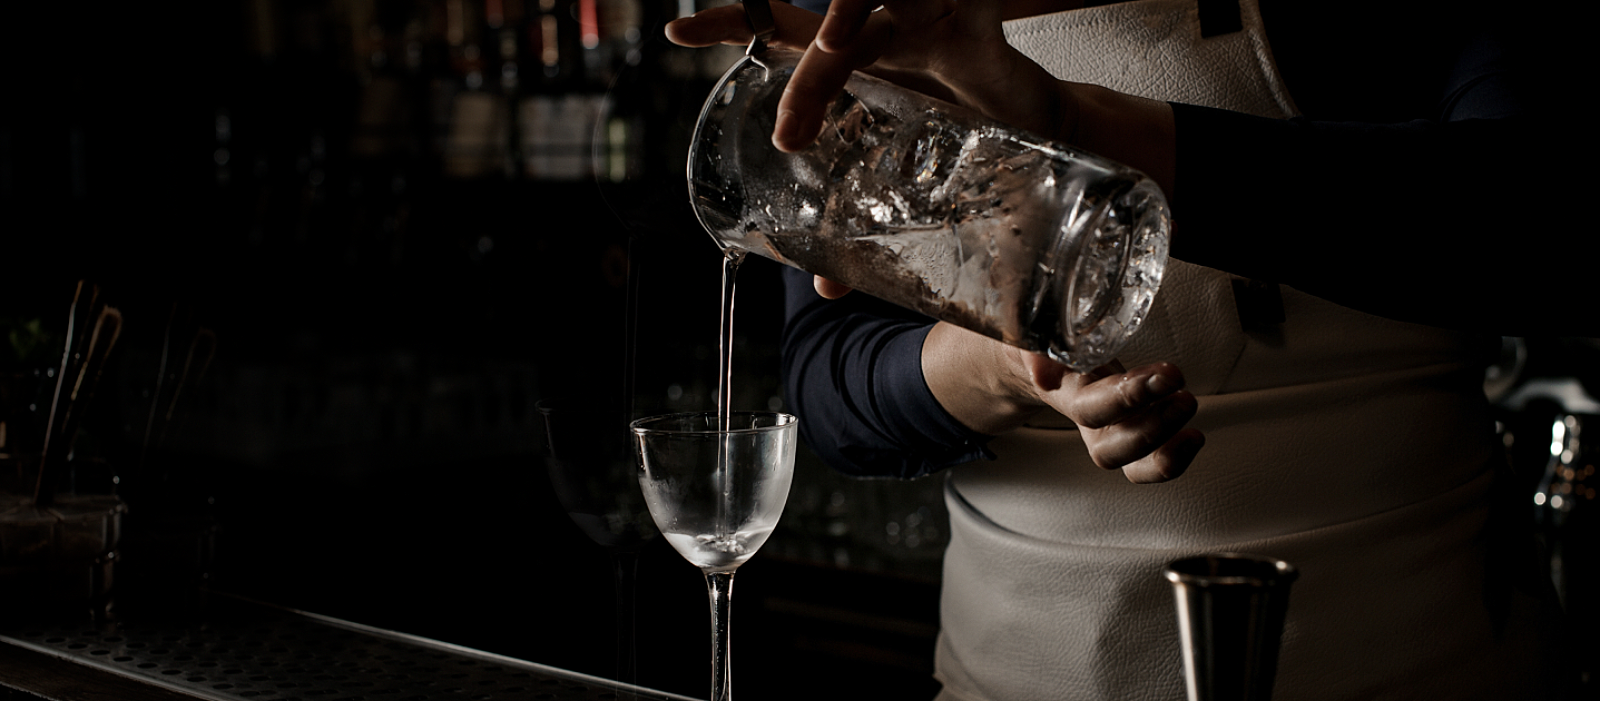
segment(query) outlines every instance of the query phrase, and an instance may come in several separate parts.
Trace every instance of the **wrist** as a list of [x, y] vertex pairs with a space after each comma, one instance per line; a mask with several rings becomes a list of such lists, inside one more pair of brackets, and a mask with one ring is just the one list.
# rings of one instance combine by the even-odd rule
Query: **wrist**
[[922, 366], [924, 378], [934, 397], [948, 413], [970, 429], [988, 435], [1000, 435], [1019, 426], [1045, 408], [1018, 350], [994, 340], [941, 321], [928, 334], [922, 348]]

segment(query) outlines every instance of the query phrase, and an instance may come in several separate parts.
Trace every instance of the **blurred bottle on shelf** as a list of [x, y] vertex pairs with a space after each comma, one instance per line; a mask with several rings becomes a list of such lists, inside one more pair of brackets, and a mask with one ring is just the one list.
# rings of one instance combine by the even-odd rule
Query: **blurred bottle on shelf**
[[422, 64], [422, 24], [415, 19], [392, 11], [379, 12], [371, 1], [363, 3], [353, 3], [350, 21], [354, 59], [354, 69], [361, 90], [350, 147], [351, 154], [359, 159], [390, 160], [415, 157], [418, 152], [415, 102]]
[[497, 36], [489, 24], [490, 17], [503, 23], [503, 2], [496, 0], [481, 4], [458, 0], [447, 0], [446, 33], [456, 86], [451, 107], [443, 160], [444, 175], [454, 178], [477, 178], [512, 175], [515, 163], [511, 150], [512, 141], [509, 103], [498, 76], [489, 71], [502, 65], [496, 50], [492, 55], [485, 51], [486, 45], [497, 50], [499, 41], [485, 42], [486, 38]]
[[[336, 62], [354, 74], [358, 86], [349, 155], [368, 161], [433, 162], [436, 173], [448, 179], [519, 179], [574, 182], [638, 180], [649, 166], [650, 116], [662, 110], [659, 78], [671, 75], [670, 60], [645, 55], [651, 46], [675, 55], [680, 52], [663, 41], [647, 42], [646, 32], [672, 8], [656, 8], [640, 0], [425, 0], [414, 3], [351, 0], [319, 18], [339, 40], [327, 43], [349, 54]], [[306, 23], [269, 3], [255, 3], [246, 16], [257, 55], [266, 58], [280, 54], [284, 29]], [[711, 80], [721, 72], [695, 70], [692, 80]], [[692, 58], [706, 53], [682, 51]]]
[[518, 107], [518, 133], [523, 137], [524, 174], [531, 179], [551, 181], [624, 181], [637, 177], [642, 170], [643, 101], [637, 93], [646, 88], [638, 75], [643, 51], [642, 6], [639, 0], [541, 0], [537, 31], [540, 41], [540, 65], [546, 79], [540, 91], [523, 97]]

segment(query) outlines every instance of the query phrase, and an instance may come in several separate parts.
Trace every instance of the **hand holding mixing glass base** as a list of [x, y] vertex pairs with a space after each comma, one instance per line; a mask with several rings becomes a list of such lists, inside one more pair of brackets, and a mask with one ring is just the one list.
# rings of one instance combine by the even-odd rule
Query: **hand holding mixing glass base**
[[[860, 3], [836, 3], [827, 19], [780, 2], [771, 8], [777, 29], [768, 42], [776, 48], [807, 48], [778, 105], [772, 141], [781, 151], [796, 152], [815, 142], [829, 106], [855, 68], [980, 111], [988, 117], [1049, 136], [1084, 139], [1093, 114], [1104, 120], [1102, 101], [1118, 97], [1160, 130], [1162, 104], [1122, 96], [1089, 86], [1061, 83], [1005, 43], [998, 26], [1003, 13], [996, 2], [939, 5], [942, 15], [927, 14], [927, 6], [893, 3], [880, 13]], [[996, 342], [947, 323], [939, 323], [929, 335], [922, 351], [922, 371], [939, 402], [966, 425], [990, 436], [1005, 433], [1050, 407], [1078, 424], [1097, 465], [1122, 470], [1132, 482], [1160, 482], [1181, 475], [1204, 441], [1200, 432], [1183, 428], [1197, 407], [1193, 396], [1184, 390], [1182, 372], [1165, 362], [1128, 370], [1113, 362], [1080, 375], [1046, 357]], [[750, 43], [752, 32], [743, 8], [729, 5], [668, 24], [669, 39], [688, 46]], [[817, 292], [832, 298], [849, 289], [818, 277]], [[1127, 114], [1117, 114], [1118, 123], [1127, 124]]]

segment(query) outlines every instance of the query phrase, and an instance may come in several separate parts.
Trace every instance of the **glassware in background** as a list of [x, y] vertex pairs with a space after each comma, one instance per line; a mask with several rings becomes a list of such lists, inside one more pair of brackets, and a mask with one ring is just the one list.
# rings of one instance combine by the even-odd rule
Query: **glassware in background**
[[739, 61], [713, 90], [696, 126], [688, 158], [689, 190], [697, 216], [721, 246], [753, 252], [1025, 349], [1043, 353], [1082, 371], [1109, 362], [1138, 328], [1148, 312], [1166, 267], [1170, 224], [1166, 202], [1158, 187], [1140, 172], [1077, 149], [1022, 133], [971, 112], [857, 72], [832, 106], [818, 143], [798, 153], [781, 153], [770, 142], [777, 102], [799, 58], [796, 52], [770, 49]]
[[1189, 701], [1269, 701], [1274, 684], [1279, 651], [1290, 586], [1299, 573], [1284, 561], [1250, 555], [1220, 552], [1171, 562], [1164, 575], [1174, 585]]
[[736, 569], [760, 548], [779, 521], [790, 490], [797, 439], [795, 417], [777, 412], [730, 412], [724, 419], [715, 412], [664, 415], [635, 421], [631, 426], [637, 440], [640, 482], [653, 519], [674, 549], [706, 575], [712, 615], [712, 701], [730, 701], [729, 618], [733, 577]]
[[[63, 334], [58, 338], [43, 330], [42, 322], [21, 324], [7, 332], [0, 376], [0, 602], [0, 617], [71, 616], [86, 614], [100, 620], [111, 612], [116, 566], [126, 506], [116, 492], [116, 475], [105, 460], [85, 449], [82, 426], [123, 325], [122, 312], [103, 301], [99, 287], [81, 279], [74, 288]], [[18, 372], [10, 366], [34, 365], [34, 370]]]
[[615, 578], [616, 680], [628, 686], [637, 683], [636, 608], [637, 567], [640, 551], [658, 536], [638, 484], [627, 413], [594, 400], [544, 399], [536, 405], [544, 421], [548, 452], [546, 466], [555, 494], [574, 524], [591, 540], [611, 554]]
[[31, 497], [34, 477], [39, 471], [38, 455], [0, 460], [0, 602], [0, 618], [22, 619], [46, 618], [102, 620], [113, 610], [115, 574], [127, 506], [116, 494], [57, 491], [48, 507], [37, 503]]
[[638, 485], [627, 414], [620, 409], [614, 410], [597, 403], [563, 399], [545, 399], [536, 404], [545, 424], [548, 455], [546, 464], [556, 495], [578, 528], [595, 543], [614, 553], [635, 553], [657, 535]]

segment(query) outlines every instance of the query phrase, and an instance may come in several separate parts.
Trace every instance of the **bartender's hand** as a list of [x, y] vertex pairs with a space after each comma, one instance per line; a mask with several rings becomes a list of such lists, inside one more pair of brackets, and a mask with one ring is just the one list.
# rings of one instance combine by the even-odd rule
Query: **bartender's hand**
[[863, 70], [942, 99], [972, 108], [1000, 121], [1044, 136], [1055, 137], [1074, 132], [1078, 107], [1066, 85], [1005, 41], [1001, 23], [1006, 15], [1004, 0], [833, 0], [812, 44], [808, 47], [779, 105], [773, 144], [789, 152], [806, 147], [817, 138], [829, 103], [839, 94], [852, 71]]
[[1116, 364], [1080, 374], [1041, 355], [1018, 349], [941, 321], [930, 333], [922, 349], [923, 373], [935, 397], [952, 415], [970, 428], [989, 435], [999, 435], [1016, 428], [1048, 406], [1077, 424], [1093, 461], [1104, 469], [1120, 469], [1132, 483], [1164, 482], [1183, 474], [1205, 442], [1202, 432], [1185, 426], [1198, 409], [1194, 395], [1182, 389], [1185, 381], [1179, 368], [1163, 362], [1126, 370]]
[[[932, 96], [972, 108], [995, 119], [1043, 137], [1064, 141], [1144, 171], [1172, 197], [1175, 133], [1170, 105], [1085, 84], [1060, 81], [1004, 40], [1001, 20], [1073, 6], [1078, 0], [886, 0], [833, 0], [826, 18], [782, 2], [771, 2], [777, 32], [768, 44], [805, 52], [779, 104], [773, 143], [783, 151], [799, 151], [816, 140], [829, 104], [839, 95], [852, 70], [860, 70]], [[706, 10], [666, 25], [668, 39], [683, 46], [707, 46], [718, 43], [747, 44], [752, 35], [740, 4]]]
[[[1057, 80], [1005, 42], [1001, 28], [1002, 0], [890, 0], [880, 6], [877, 0], [832, 0], [826, 19], [783, 2], [771, 2], [776, 34], [768, 44], [805, 52], [779, 104], [773, 141], [780, 150], [798, 151], [817, 139], [828, 104], [838, 96], [851, 72], [860, 69], [944, 100], [962, 104], [1019, 127], [1047, 135], [1072, 117], [1063, 113]], [[751, 36], [741, 5], [735, 4], [707, 10], [667, 24], [667, 38], [684, 46], [706, 46], [715, 43], [746, 44]]]

